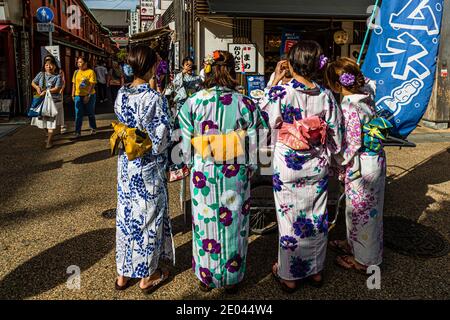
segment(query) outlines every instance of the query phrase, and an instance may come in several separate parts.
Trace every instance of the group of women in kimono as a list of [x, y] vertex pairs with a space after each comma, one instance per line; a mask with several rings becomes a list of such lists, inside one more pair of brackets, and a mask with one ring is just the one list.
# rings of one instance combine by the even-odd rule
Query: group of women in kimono
[[[362, 74], [357, 64], [349, 59], [340, 59], [328, 65], [319, 44], [313, 41], [300, 41], [289, 51], [288, 64], [292, 80], [285, 84], [277, 85], [285, 76], [286, 70], [278, 68], [271, 86], [259, 104], [238, 92], [234, 57], [227, 51], [215, 51], [209, 60], [201, 90], [189, 96], [175, 114], [181, 131], [181, 148], [184, 162], [190, 169], [190, 186], [192, 209], [192, 268], [199, 281], [199, 288], [203, 291], [224, 287], [227, 292], [234, 293], [243, 279], [247, 267], [250, 208], [251, 204], [250, 179], [259, 167], [254, 155], [259, 145], [259, 129], [271, 130], [273, 150], [273, 187], [279, 231], [278, 258], [271, 268], [272, 274], [282, 290], [292, 293], [304, 283], [321, 286], [327, 245], [340, 252], [335, 262], [346, 269], [365, 272], [368, 266], [382, 264], [382, 223], [385, 167], [385, 158], [381, 141], [375, 133], [386, 123], [375, 115], [373, 89]], [[120, 122], [147, 134], [152, 143], [151, 151], [133, 161], [122, 150], [118, 159], [118, 188], [116, 252], [117, 273], [116, 289], [123, 290], [129, 287], [132, 278], [141, 278], [139, 286], [146, 293], [152, 292], [169, 279], [169, 272], [159, 265], [162, 259], [176, 260], [168, 207], [167, 170], [174, 123], [166, 99], [148, 86], [158, 61], [150, 47], [138, 45], [130, 50], [128, 61], [134, 72], [134, 81], [120, 89], [115, 105], [115, 112]], [[327, 188], [329, 176], [334, 171], [345, 184], [346, 200], [347, 240], [328, 242]], [[343, 96], [342, 103], [338, 105], [332, 92], [316, 82], [318, 73], [325, 74], [327, 88]], [[236, 153], [230, 157], [224, 143]], [[240, 141], [243, 132], [246, 138]]]

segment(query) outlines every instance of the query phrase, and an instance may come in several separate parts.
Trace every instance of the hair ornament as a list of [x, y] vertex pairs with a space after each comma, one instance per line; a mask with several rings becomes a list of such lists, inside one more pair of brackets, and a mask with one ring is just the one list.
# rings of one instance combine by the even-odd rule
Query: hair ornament
[[339, 80], [342, 86], [343, 85], [345, 87], [349, 87], [355, 84], [356, 76], [350, 73], [345, 73], [340, 76]]
[[321, 70], [328, 64], [329, 60], [329, 58], [322, 54], [320, 57], [320, 64], [319, 69]]

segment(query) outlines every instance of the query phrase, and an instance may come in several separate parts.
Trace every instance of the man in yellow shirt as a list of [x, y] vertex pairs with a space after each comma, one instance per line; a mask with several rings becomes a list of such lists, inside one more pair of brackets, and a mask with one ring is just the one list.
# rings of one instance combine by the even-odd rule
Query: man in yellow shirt
[[81, 136], [81, 131], [84, 113], [87, 113], [91, 130], [91, 134], [95, 134], [97, 129], [95, 115], [96, 92], [94, 88], [97, 82], [96, 75], [93, 70], [88, 68], [87, 62], [84, 57], [79, 57], [77, 60], [77, 65], [79, 69], [75, 71], [72, 81], [72, 95], [75, 105], [75, 137], [77, 138]]

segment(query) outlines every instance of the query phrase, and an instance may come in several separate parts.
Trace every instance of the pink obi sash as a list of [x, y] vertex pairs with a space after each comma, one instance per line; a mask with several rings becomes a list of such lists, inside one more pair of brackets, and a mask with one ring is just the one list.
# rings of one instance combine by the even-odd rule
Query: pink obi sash
[[312, 146], [325, 145], [327, 126], [326, 122], [317, 116], [313, 116], [297, 121], [294, 120], [294, 124], [285, 123], [284, 122], [278, 134], [278, 142], [282, 143], [294, 150], [309, 150]]

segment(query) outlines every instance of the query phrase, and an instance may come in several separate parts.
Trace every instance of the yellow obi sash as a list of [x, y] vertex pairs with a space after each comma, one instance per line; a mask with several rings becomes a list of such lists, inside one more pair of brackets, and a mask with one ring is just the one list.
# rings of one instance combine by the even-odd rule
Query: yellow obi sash
[[146, 153], [151, 150], [152, 144], [151, 140], [145, 132], [143, 132], [136, 128], [130, 128], [124, 124], [116, 121], [113, 121], [112, 125], [114, 132], [110, 138], [111, 156], [117, 154], [118, 148], [121, 142], [129, 161], [137, 159], [135, 158], [142, 157]]
[[217, 161], [220, 162], [228, 161], [245, 155], [245, 142], [246, 130], [238, 130], [226, 134], [202, 135], [191, 139], [191, 143], [197, 153], [201, 155], [203, 159], [205, 159], [211, 156]]

